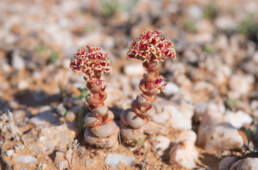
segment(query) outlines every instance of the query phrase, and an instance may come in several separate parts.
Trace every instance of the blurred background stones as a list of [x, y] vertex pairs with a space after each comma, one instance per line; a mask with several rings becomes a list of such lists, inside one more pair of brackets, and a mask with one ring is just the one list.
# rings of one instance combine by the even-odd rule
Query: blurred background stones
[[[36, 0], [0, 0], [0, 7], [0, 142], [4, 150], [6, 162], [15, 169], [79, 169], [83, 167], [90, 169], [100, 169], [104, 167], [110, 167], [122, 169], [154, 169], [159, 167], [177, 169], [208, 168], [215, 169], [257, 167], [258, 137], [258, 16], [258, 0], [221, 0], [213, 1], [193, 0], [189, 1], [169, 0]], [[139, 62], [127, 59], [126, 55], [130, 42], [146, 30], [158, 30], [175, 44], [178, 58], [174, 61], [168, 61], [161, 66], [161, 73], [166, 79], [168, 84], [154, 105], [156, 114], [151, 115], [153, 120], [150, 127], [155, 127], [160, 134], [149, 136], [145, 139], [139, 139], [135, 147], [131, 148], [121, 144], [115, 152], [94, 149], [86, 145], [81, 138], [84, 126], [83, 119], [88, 110], [85, 98], [89, 93], [81, 76], [73, 73], [69, 70], [69, 62], [79, 47], [89, 44], [103, 47], [110, 55], [113, 71], [105, 79], [108, 96], [106, 102], [118, 121], [120, 113], [130, 107], [131, 102], [139, 92], [138, 84], [145, 71]], [[1, 161], [0, 169], [4, 166]], [[185, 158], [186, 162], [180, 158]]]

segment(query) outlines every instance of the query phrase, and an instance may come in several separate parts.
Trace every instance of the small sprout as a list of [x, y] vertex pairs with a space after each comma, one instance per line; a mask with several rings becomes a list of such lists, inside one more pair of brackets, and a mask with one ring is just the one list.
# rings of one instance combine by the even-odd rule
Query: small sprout
[[251, 140], [254, 134], [254, 133], [251, 129], [245, 128], [244, 131], [249, 141]]
[[116, 10], [117, 12], [120, 6], [119, 1], [117, 0], [101, 0], [101, 11], [100, 11], [102, 16], [106, 17], [110, 17], [115, 14]]
[[92, 24], [87, 24], [85, 27], [85, 31], [88, 32], [93, 32], [96, 28], [96, 26]]
[[203, 12], [203, 16], [206, 18], [211, 19], [215, 19], [218, 15], [220, 11], [220, 9], [218, 5], [213, 3], [208, 4], [204, 9]]
[[196, 25], [194, 20], [190, 19], [186, 20], [186, 22], [184, 23], [184, 27], [186, 31], [193, 33], [195, 33], [197, 30]]
[[84, 120], [83, 115], [84, 117], [83, 112], [84, 114], [84, 108], [81, 108], [78, 114], [77, 119], [77, 126], [79, 130], [80, 133], [84, 128]]
[[250, 149], [250, 143], [252, 140], [255, 134], [256, 129], [255, 125], [253, 128], [243, 128], [245, 134], [247, 138], [248, 146]]
[[258, 23], [254, 16], [255, 15], [249, 14], [246, 18], [242, 20], [240, 24], [237, 26], [236, 31], [244, 35], [249, 39], [254, 41], [258, 41]]
[[35, 52], [38, 53], [39, 53], [43, 52], [47, 50], [47, 47], [45, 45], [39, 44], [35, 47]]
[[65, 109], [64, 112], [64, 116], [65, 118], [68, 114], [70, 112]]
[[44, 165], [40, 163], [38, 169], [39, 170], [43, 170]]
[[48, 57], [47, 62], [49, 64], [54, 64], [58, 59], [60, 55], [60, 53], [61, 52], [57, 51], [55, 52], [51, 55]]
[[231, 109], [235, 109], [237, 107], [237, 103], [236, 100], [229, 98], [228, 97], [225, 101], [226, 106], [230, 108]]
[[211, 47], [207, 45], [204, 46], [204, 51], [209, 54], [215, 54], [216, 53], [216, 49]]
[[84, 98], [88, 95], [89, 91], [87, 88], [78, 88], [79, 92], [80, 90], [80, 95], [78, 95], [74, 96], [74, 99], [80, 99], [80, 100]]
[[144, 139], [140, 138], [137, 140], [137, 145], [141, 147], [144, 147]]

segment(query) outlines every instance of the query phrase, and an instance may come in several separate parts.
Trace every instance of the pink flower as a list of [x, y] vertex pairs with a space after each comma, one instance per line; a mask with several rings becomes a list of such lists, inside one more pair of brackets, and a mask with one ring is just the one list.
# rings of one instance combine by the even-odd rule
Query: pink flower
[[79, 49], [76, 54], [72, 60], [70, 64], [70, 68], [75, 72], [77, 72], [81, 73], [87, 78], [89, 78], [101, 75], [104, 73], [107, 73], [111, 71], [110, 60], [106, 52], [105, 52], [100, 48], [87, 45], [88, 46]]
[[134, 58], [145, 61], [149, 62], [152, 61], [163, 61], [168, 58], [176, 58], [176, 54], [173, 43], [172, 43], [168, 40], [160, 35], [160, 32], [156, 31], [148, 31], [141, 35], [138, 39], [138, 41], [132, 41], [130, 48], [128, 52], [128, 57], [130, 58]]

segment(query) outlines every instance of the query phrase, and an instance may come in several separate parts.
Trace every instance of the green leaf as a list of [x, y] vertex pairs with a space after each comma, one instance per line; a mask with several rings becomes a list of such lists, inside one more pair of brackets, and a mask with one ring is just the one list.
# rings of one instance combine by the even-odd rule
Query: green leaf
[[186, 20], [184, 24], [184, 29], [185, 27], [186, 31], [191, 32], [196, 32], [197, 31], [195, 22], [193, 21], [195, 20], [189, 19], [187, 20]]
[[229, 98], [228, 97], [225, 101], [226, 105], [227, 106], [232, 109], [236, 108], [237, 104], [236, 100]]
[[75, 96], [72, 98], [77, 99], [81, 99], [85, 98], [88, 94], [88, 92], [89, 92], [87, 88], [78, 88], [79, 92], [80, 90], [80, 95], [79, 96]]
[[47, 47], [41, 44], [38, 44], [35, 48], [36, 53], [40, 53], [47, 50]]
[[218, 5], [213, 3], [209, 3], [208, 5], [204, 7], [203, 12], [203, 16], [206, 18], [213, 19], [217, 17], [220, 11], [220, 9]]
[[212, 48], [206, 45], [205, 47], [204, 45], [204, 51], [209, 54], [213, 54], [216, 53], [216, 49], [214, 48]]
[[61, 52], [57, 51], [55, 52], [51, 55], [49, 57], [47, 61], [47, 63], [54, 64], [58, 59], [60, 55], [60, 53]]
[[78, 114], [77, 119], [77, 126], [79, 130], [80, 133], [84, 128], [84, 119], [83, 115], [84, 111], [84, 108], [81, 108]]

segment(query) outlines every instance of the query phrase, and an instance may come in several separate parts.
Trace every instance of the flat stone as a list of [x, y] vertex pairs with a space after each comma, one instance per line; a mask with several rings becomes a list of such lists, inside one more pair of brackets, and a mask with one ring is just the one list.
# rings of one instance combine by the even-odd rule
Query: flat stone
[[15, 159], [16, 162], [21, 163], [27, 164], [36, 162], [38, 160], [34, 157], [29, 155], [18, 155]]
[[231, 166], [230, 170], [257, 170], [258, 168], [258, 158], [244, 158], [246, 159], [242, 159], [236, 162]]
[[128, 64], [124, 67], [124, 71], [126, 75], [131, 76], [142, 76], [144, 73], [145, 72], [143, 67], [141, 63], [134, 63], [132, 64]]
[[232, 112], [226, 112], [225, 116], [225, 120], [233, 125], [234, 127], [239, 129], [240, 128], [245, 125], [248, 125], [252, 123], [252, 117], [246, 113], [242, 111], [237, 111], [236, 113]]
[[174, 94], [178, 92], [179, 90], [179, 88], [175, 83], [169, 82], [165, 87], [163, 90], [163, 93], [167, 96], [173, 95]]
[[198, 143], [206, 149], [209, 150], [226, 150], [239, 149], [243, 146], [244, 142], [243, 138], [241, 136], [238, 132], [236, 128], [235, 128], [229, 123], [221, 123], [221, 124], [209, 126], [207, 126], [199, 128], [198, 133]]
[[127, 165], [134, 165], [135, 163], [135, 158], [133, 157], [127, 156], [120, 154], [108, 154], [105, 160], [105, 163], [109, 165], [113, 168], [116, 169], [120, 162], [121, 162]]
[[152, 142], [153, 149], [157, 154], [161, 156], [162, 155], [163, 155], [165, 150], [169, 147], [170, 143], [170, 142], [169, 138], [168, 138], [164, 136], [155, 136], [157, 137], [153, 137], [151, 140], [151, 144]]
[[12, 149], [10, 149], [6, 151], [6, 155], [10, 157], [11, 156], [14, 154], [14, 150]]
[[29, 120], [29, 122], [37, 126], [41, 126], [40, 127], [44, 126], [44, 127], [49, 125], [52, 124], [57, 124], [58, 122], [58, 118], [55, 117], [53, 112], [49, 111], [43, 111], [45, 112], [41, 112], [34, 116]]
[[196, 163], [198, 159], [198, 152], [195, 146], [196, 136], [196, 134], [192, 131], [186, 131], [182, 133], [181, 133], [179, 137], [176, 139], [175, 143], [171, 149], [169, 155], [170, 153], [169, 162], [172, 164], [176, 163], [185, 168], [192, 169], [196, 167]]
[[237, 157], [229, 156], [231, 157], [226, 157], [219, 162], [219, 167], [218, 165], [219, 169], [220, 170], [229, 170], [231, 166], [234, 162], [238, 160], [238, 158]]
[[14, 51], [12, 57], [12, 65], [15, 69], [20, 70], [24, 68], [25, 68], [25, 63], [24, 59], [20, 56], [18, 51]]

